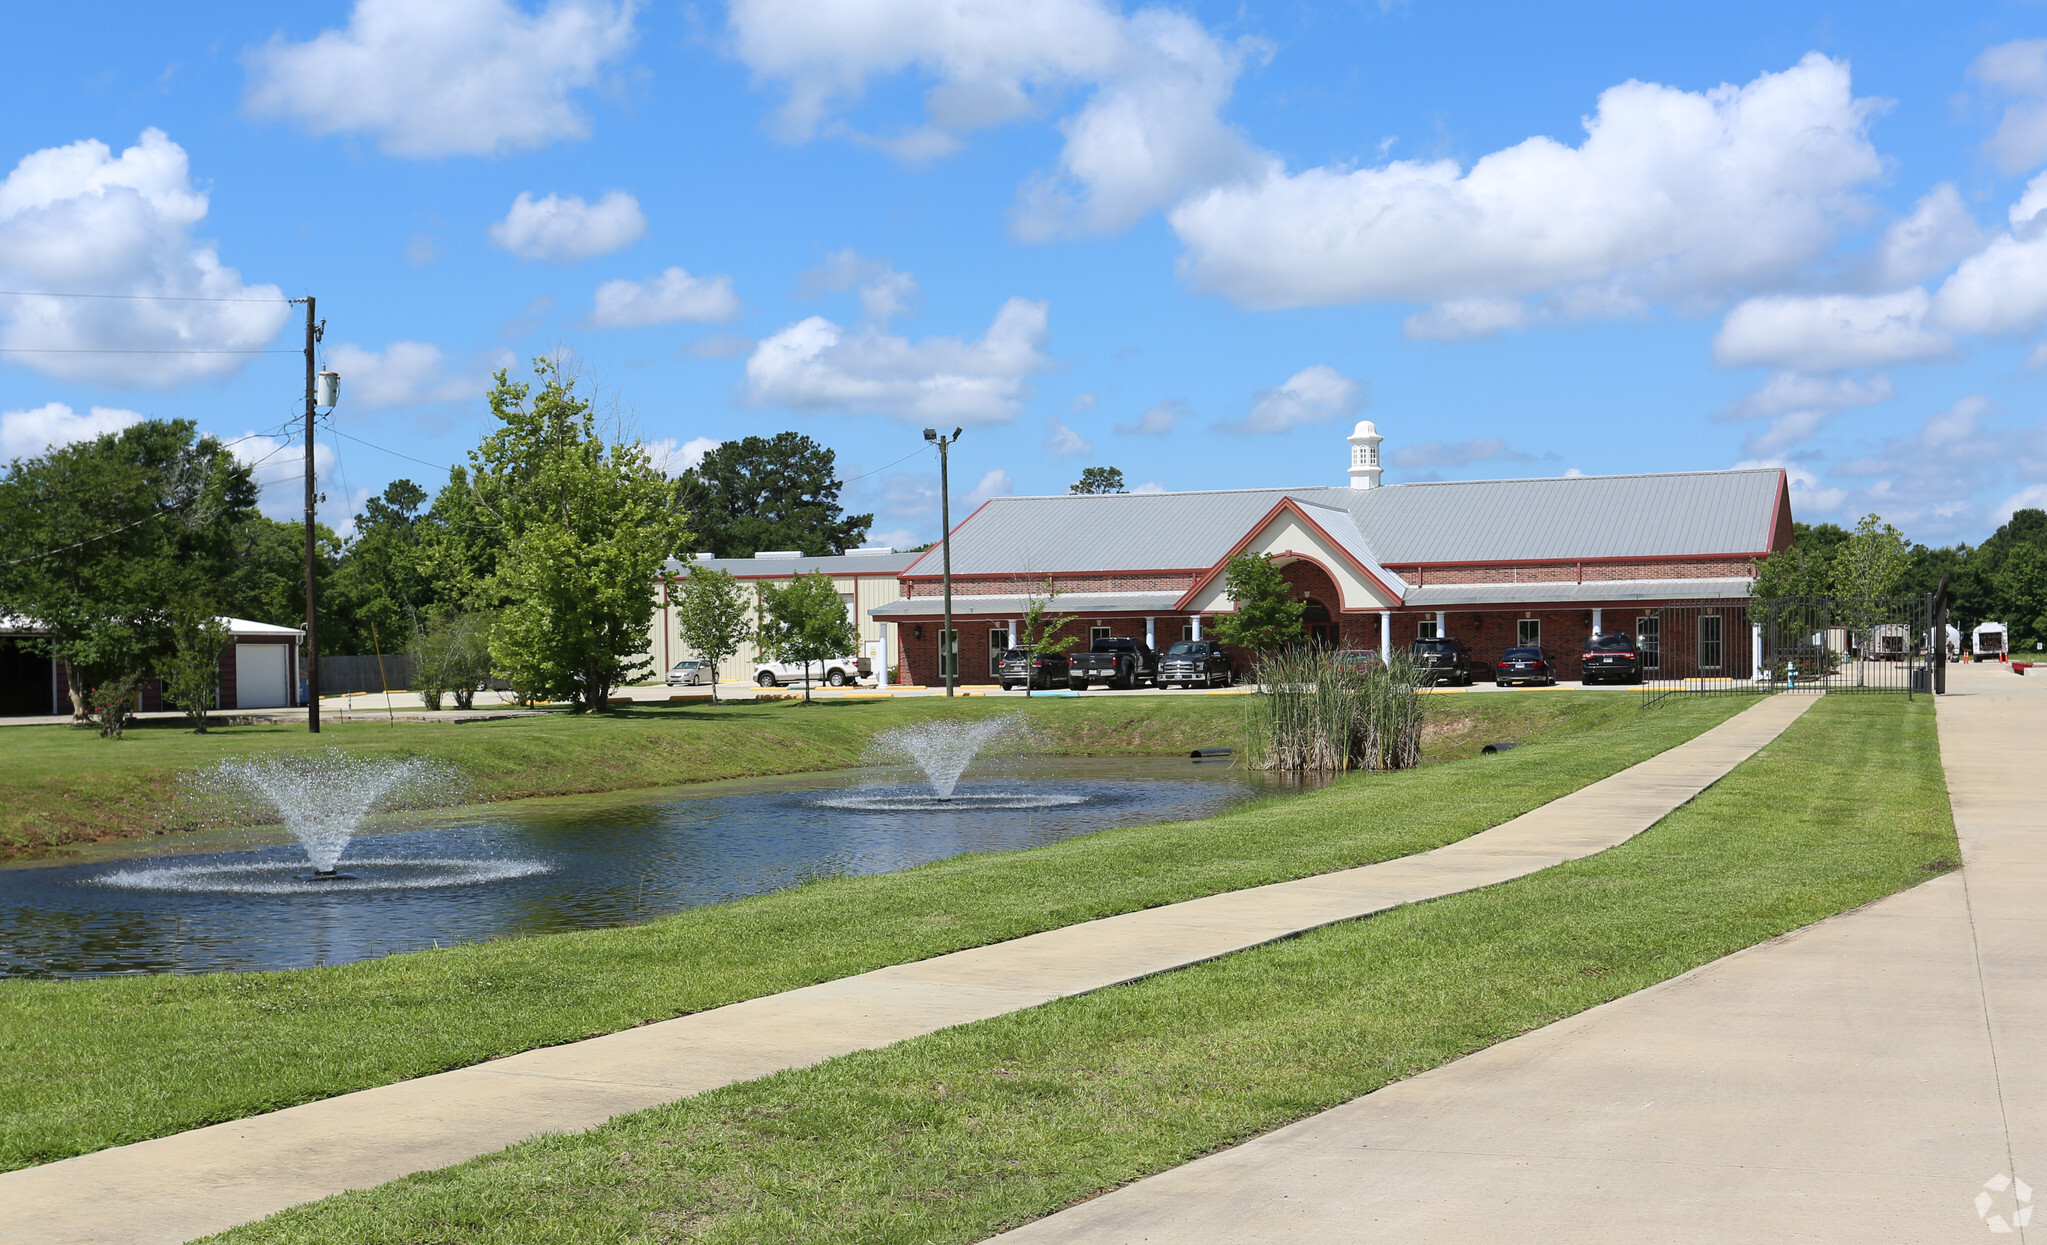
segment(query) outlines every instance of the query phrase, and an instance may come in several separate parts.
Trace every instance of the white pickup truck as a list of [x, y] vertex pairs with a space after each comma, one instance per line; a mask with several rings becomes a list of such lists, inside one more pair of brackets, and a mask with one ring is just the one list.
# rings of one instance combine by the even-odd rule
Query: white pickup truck
[[802, 682], [807, 678], [818, 680], [830, 686], [844, 686], [867, 676], [871, 672], [868, 658], [847, 656], [808, 663], [808, 670], [802, 662], [762, 662], [756, 665], [754, 679], [759, 686], [769, 687]]

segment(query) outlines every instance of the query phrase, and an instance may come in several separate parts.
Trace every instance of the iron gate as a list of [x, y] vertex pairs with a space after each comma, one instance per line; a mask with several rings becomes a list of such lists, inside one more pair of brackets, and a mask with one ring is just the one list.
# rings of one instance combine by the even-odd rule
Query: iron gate
[[1933, 687], [1935, 597], [1929, 594], [1886, 598], [1790, 597], [1756, 600], [1673, 603], [1641, 610], [1635, 638], [1643, 665], [1644, 705], [1674, 694], [1758, 694], [1782, 691], [1931, 694]]

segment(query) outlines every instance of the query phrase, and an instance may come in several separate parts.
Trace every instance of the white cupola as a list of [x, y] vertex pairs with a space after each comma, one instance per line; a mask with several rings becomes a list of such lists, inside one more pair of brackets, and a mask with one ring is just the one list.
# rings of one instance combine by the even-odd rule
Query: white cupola
[[1381, 480], [1380, 445], [1383, 439], [1377, 432], [1375, 424], [1370, 421], [1360, 421], [1347, 439], [1352, 447], [1348, 472], [1350, 488], [1365, 489], [1379, 487]]

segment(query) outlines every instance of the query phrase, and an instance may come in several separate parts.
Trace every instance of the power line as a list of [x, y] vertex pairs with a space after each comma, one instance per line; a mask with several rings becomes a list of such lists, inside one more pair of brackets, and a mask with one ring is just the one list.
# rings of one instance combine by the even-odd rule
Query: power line
[[861, 475], [841, 480], [842, 485], [851, 483], [889, 469], [906, 461], [910, 458], [926, 452], [926, 448], [920, 448], [894, 462], [872, 470]]
[[280, 304], [288, 304], [295, 300], [279, 298], [240, 298], [197, 296], [36, 291], [20, 291], [0, 290], [0, 296], [107, 299], [128, 300]]
[[302, 350], [290, 349], [178, 349], [112, 348], [0, 348], [0, 353], [122, 354], [161, 355], [220, 355], [303, 354]]
[[330, 422], [328, 429], [337, 436], [343, 437], [384, 453], [437, 469], [446, 469], [451, 465], [446, 463], [436, 463], [421, 459], [372, 443], [341, 430]]

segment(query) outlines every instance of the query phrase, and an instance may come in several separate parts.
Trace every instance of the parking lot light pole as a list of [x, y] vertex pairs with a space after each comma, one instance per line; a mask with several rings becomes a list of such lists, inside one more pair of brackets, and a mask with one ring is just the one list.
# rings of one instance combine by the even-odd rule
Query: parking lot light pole
[[[954, 695], [958, 656], [957, 639], [953, 628], [950, 547], [948, 448], [959, 439], [962, 429], [957, 426], [950, 438], [940, 436], [935, 429], [924, 429], [924, 438], [937, 446], [940, 455], [941, 473], [941, 499], [943, 594], [943, 620], [940, 638], [940, 658], [945, 680], [945, 693], [948, 698]], [[948, 645], [952, 647], [948, 663]]]

